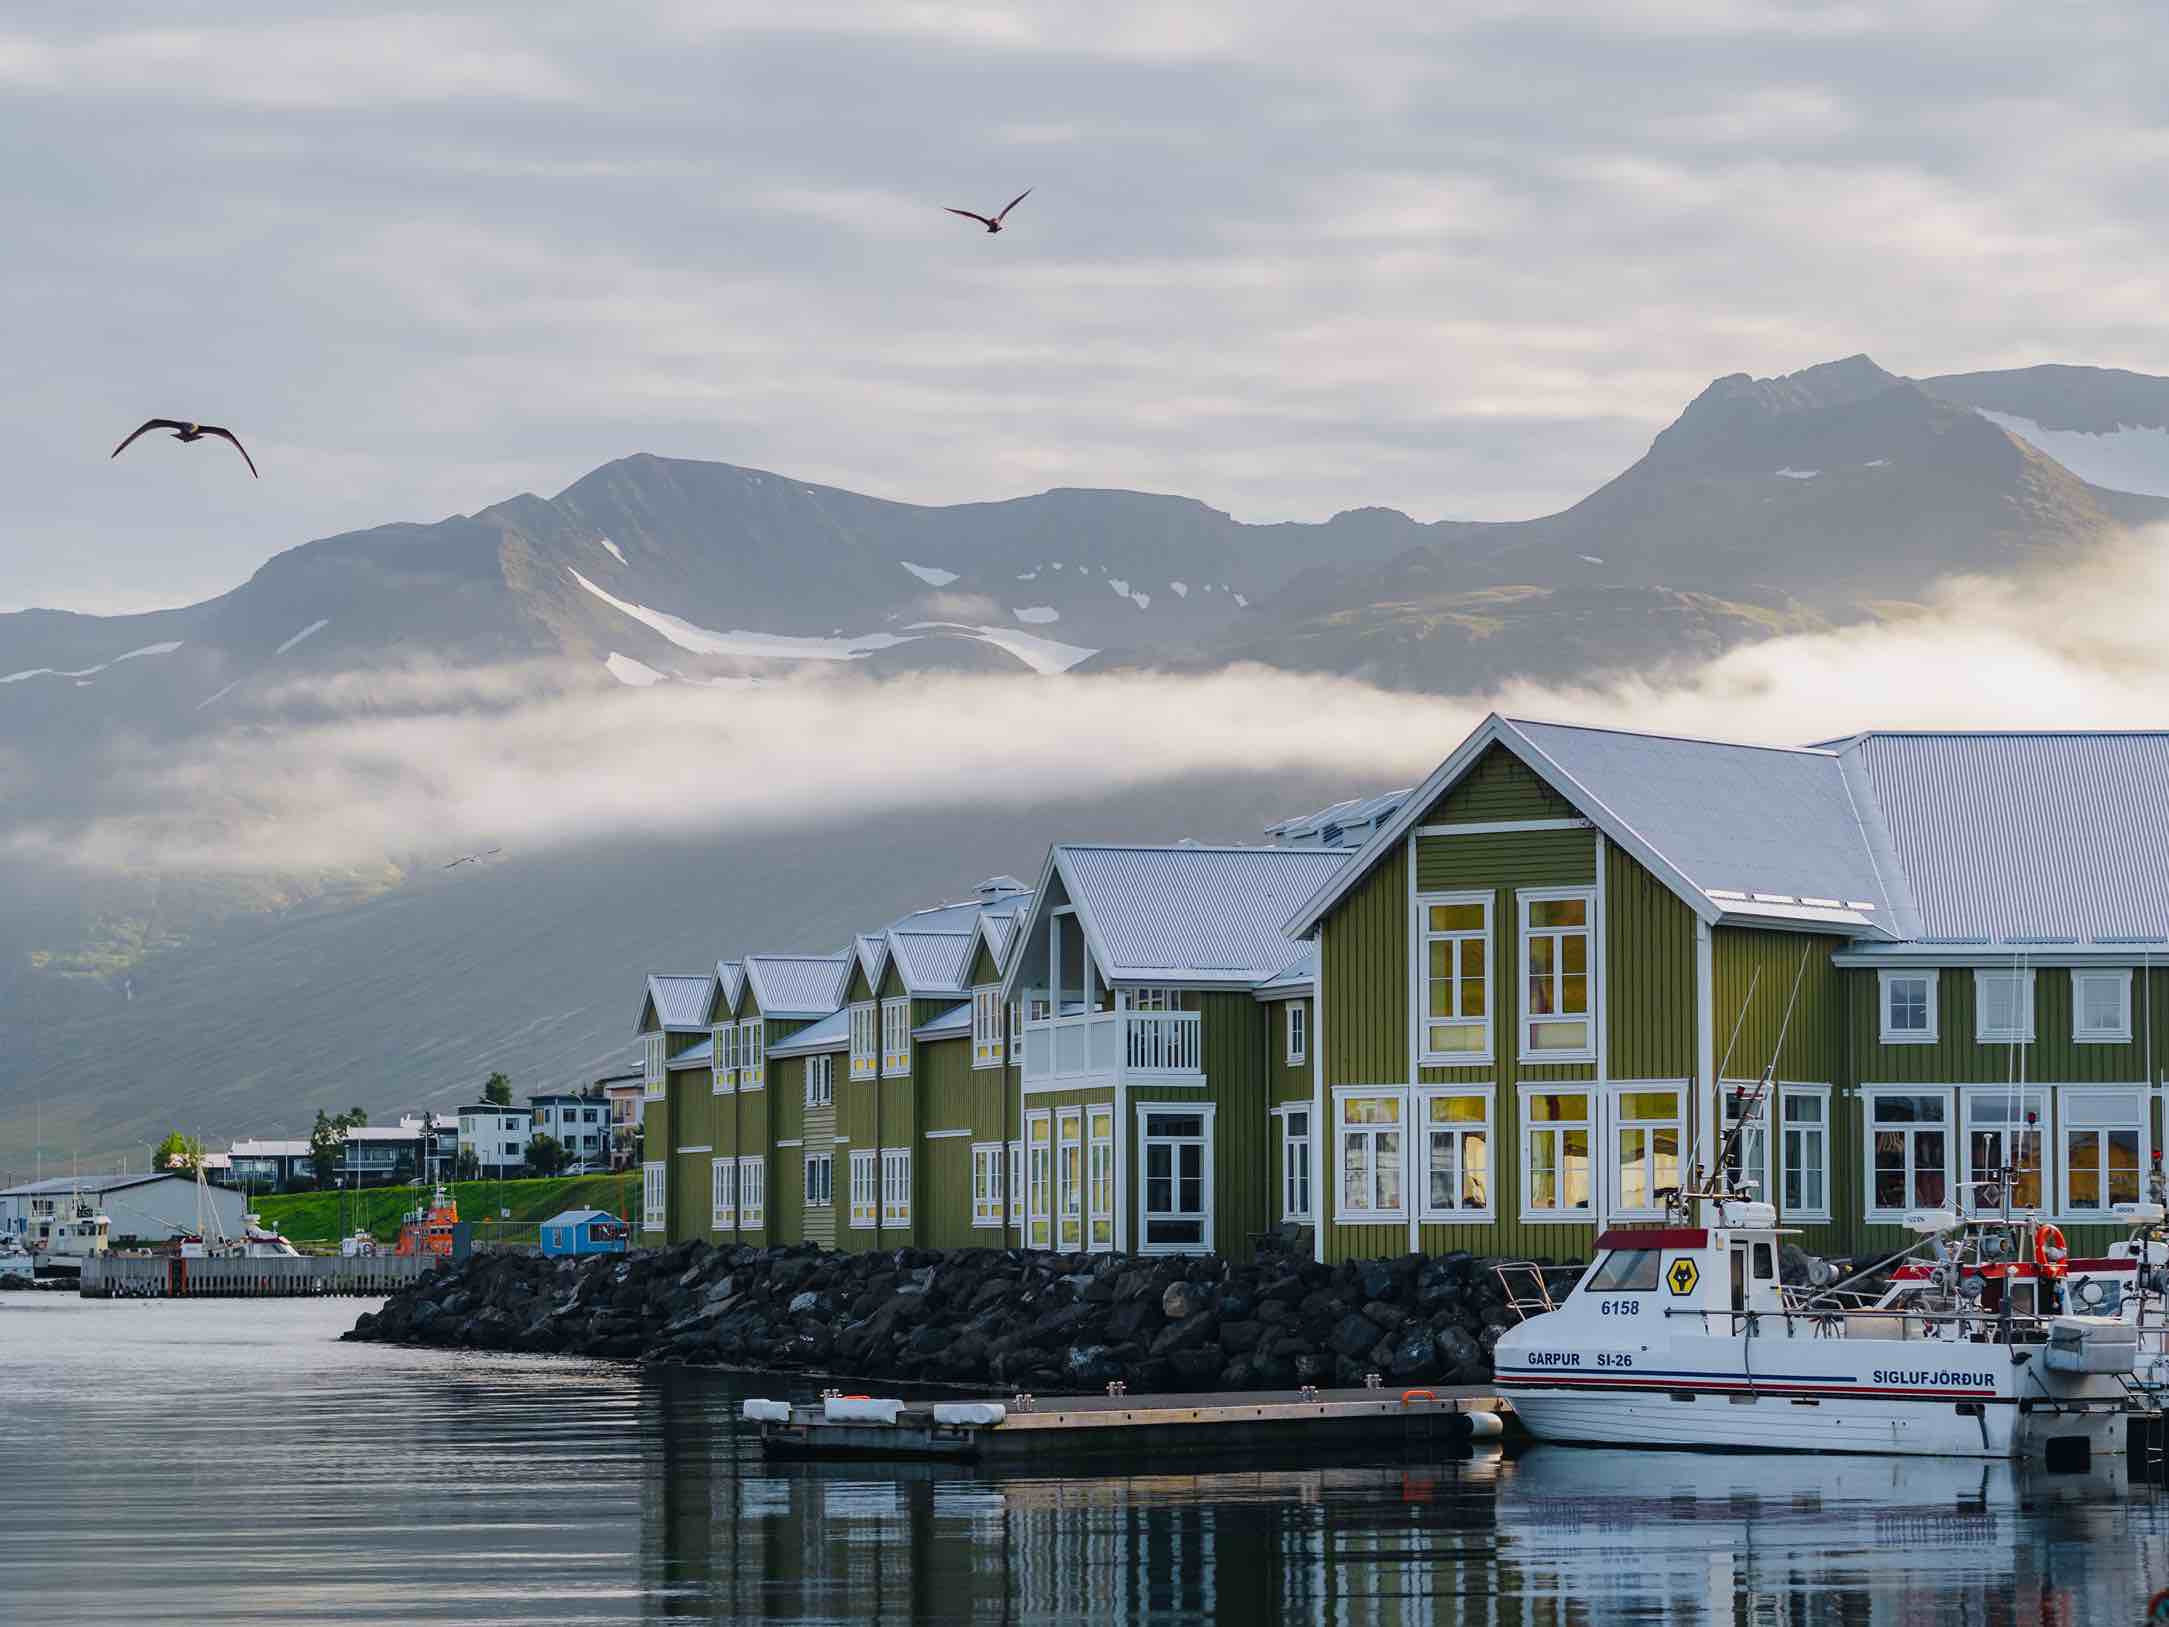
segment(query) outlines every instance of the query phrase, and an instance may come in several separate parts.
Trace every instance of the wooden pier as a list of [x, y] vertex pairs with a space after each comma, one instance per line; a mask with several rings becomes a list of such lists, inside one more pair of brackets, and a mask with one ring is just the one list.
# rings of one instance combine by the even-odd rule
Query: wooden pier
[[918, 1401], [902, 1404], [894, 1423], [830, 1420], [824, 1401], [792, 1405], [789, 1417], [761, 1420], [762, 1451], [772, 1457], [1013, 1462], [1115, 1455], [1136, 1463], [1160, 1452], [1188, 1461], [1204, 1456], [1294, 1450], [1312, 1453], [1347, 1448], [1431, 1449], [1498, 1435], [1511, 1421], [1511, 1411], [1487, 1386], [1411, 1389], [1335, 1389], [1277, 1394], [1255, 1392], [1014, 1398], [967, 1405], [999, 1407], [998, 1422], [946, 1422], [935, 1409], [954, 1417], [957, 1404]]
[[80, 1294], [90, 1298], [319, 1297], [384, 1297], [439, 1268], [436, 1256], [230, 1257], [195, 1258], [172, 1255], [105, 1254], [86, 1258], [81, 1274]]

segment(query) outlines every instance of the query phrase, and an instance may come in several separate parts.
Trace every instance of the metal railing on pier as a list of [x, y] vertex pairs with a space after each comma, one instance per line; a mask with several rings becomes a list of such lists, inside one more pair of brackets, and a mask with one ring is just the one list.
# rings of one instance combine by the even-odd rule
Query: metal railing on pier
[[439, 1268], [442, 1262], [434, 1256], [274, 1257], [185, 1257], [174, 1254], [140, 1255], [106, 1254], [85, 1259], [80, 1280], [80, 1295], [93, 1298], [312, 1297], [382, 1297], [393, 1293]]

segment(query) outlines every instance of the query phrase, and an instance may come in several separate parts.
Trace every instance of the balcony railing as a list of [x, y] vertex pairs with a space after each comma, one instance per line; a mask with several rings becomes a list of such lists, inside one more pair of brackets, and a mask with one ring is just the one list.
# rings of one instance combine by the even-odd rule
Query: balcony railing
[[1193, 1012], [1121, 1012], [1088, 1013], [1025, 1023], [1024, 1076], [1027, 1081], [1122, 1076], [1195, 1078], [1201, 1076], [1200, 1015]]

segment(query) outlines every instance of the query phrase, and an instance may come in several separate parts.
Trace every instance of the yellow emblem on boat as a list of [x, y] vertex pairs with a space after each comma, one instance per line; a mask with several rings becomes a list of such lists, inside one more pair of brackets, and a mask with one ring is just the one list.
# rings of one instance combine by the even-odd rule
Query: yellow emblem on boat
[[1692, 1293], [1699, 1280], [1698, 1266], [1692, 1258], [1683, 1256], [1675, 1259], [1667, 1271], [1666, 1276], [1671, 1292], [1674, 1296], [1685, 1296]]

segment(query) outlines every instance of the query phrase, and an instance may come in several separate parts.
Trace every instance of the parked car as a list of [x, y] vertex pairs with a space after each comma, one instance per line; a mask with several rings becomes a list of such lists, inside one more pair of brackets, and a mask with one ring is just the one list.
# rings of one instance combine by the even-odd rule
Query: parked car
[[579, 1176], [606, 1173], [608, 1168], [601, 1160], [583, 1159], [566, 1166], [562, 1173], [568, 1176]]

